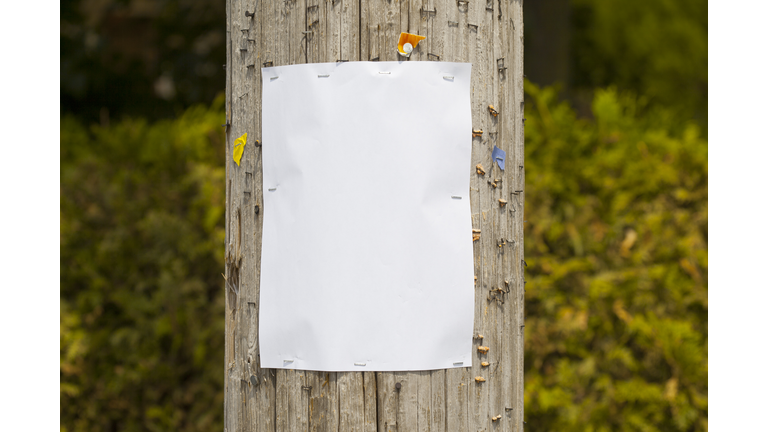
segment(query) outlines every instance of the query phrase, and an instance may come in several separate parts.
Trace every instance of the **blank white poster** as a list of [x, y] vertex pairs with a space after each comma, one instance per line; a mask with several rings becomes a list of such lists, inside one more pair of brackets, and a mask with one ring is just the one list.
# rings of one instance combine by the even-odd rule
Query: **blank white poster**
[[438, 62], [356, 62], [282, 66], [263, 69], [262, 141], [264, 201], [259, 320], [260, 362], [262, 367], [325, 371], [382, 371], [427, 370], [471, 366], [474, 296], [473, 257], [469, 188], [471, 157], [470, 64]]

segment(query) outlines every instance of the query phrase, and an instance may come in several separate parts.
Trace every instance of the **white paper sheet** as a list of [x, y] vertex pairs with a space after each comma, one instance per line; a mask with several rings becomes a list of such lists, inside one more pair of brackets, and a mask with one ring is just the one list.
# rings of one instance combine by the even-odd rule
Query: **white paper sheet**
[[263, 175], [264, 193], [259, 325], [261, 367], [327, 371], [380, 371], [425, 370], [471, 366], [474, 295], [473, 259], [469, 191], [471, 160], [470, 64], [438, 62], [358, 62], [283, 66], [263, 69]]

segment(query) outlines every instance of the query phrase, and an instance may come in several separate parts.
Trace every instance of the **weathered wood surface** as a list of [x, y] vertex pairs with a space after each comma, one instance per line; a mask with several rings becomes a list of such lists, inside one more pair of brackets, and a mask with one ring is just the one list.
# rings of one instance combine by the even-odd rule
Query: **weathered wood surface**
[[[522, 0], [227, 0], [227, 12], [227, 146], [225, 284], [226, 296], [225, 431], [492, 431], [523, 431], [523, 343], [524, 339], [523, 210], [524, 197], [523, 108], [523, 44]], [[473, 229], [481, 229], [480, 238], [474, 242], [475, 290], [475, 336], [472, 368], [414, 372], [325, 372], [260, 369], [259, 364], [258, 327], [262, 194], [261, 125], [261, 66], [348, 61], [397, 61], [396, 45], [401, 30], [427, 36], [416, 48], [409, 61], [472, 62], [471, 100], [473, 129], [483, 129], [482, 137], [473, 138], [472, 163], [468, 168]], [[240, 167], [231, 160], [233, 140], [245, 133], [249, 133]], [[501, 171], [490, 158], [494, 144], [507, 152], [506, 171]], [[491, 348], [485, 355], [475, 349], [482, 345]], [[478, 174], [475, 165], [483, 164], [485, 175]], [[499, 114], [493, 117], [487, 106], [493, 105]]]

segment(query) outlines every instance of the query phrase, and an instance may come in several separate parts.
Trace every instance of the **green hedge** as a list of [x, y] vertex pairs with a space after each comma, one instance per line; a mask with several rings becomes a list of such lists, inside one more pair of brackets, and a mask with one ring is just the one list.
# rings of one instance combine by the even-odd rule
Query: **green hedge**
[[526, 417], [532, 431], [680, 431], [707, 430], [707, 144], [694, 124], [680, 124], [672, 116], [611, 89], [597, 91], [592, 106], [593, 120], [579, 119], [567, 104], [556, 102], [556, 91], [527, 84], [526, 161], [526, 209], [525, 252], [527, 264], [525, 383]]
[[223, 408], [224, 296], [222, 278], [224, 231], [224, 169], [223, 98], [219, 98], [211, 107], [192, 107], [176, 120], [149, 124], [141, 120], [126, 120], [112, 126], [85, 128], [69, 117], [61, 120], [61, 426], [66, 431], [210, 431], [223, 429]]

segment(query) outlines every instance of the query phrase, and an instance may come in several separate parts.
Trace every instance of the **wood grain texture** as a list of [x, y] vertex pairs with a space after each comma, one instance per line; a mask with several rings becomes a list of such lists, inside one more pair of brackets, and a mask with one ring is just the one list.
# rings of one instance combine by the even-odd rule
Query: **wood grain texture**
[[[225, 345], [225, 431], [464, 431], [468, 430], [523, 431], [524, 274], [523, 269], [524, 157], [522, 0], [227, 0], [226, 123], [225, 128], [227, 151], [225, 265], [226, 326]], [[472, 141], [470, 176], [470, 202], [473, 229], [481, 229], [481, 238], [473, 243], [475, 276], [474, 329], [473, 352], [473, 367], [431, 371], [397, 372], [327, 372], [260, 369], [259, 364], [258, 322], [263, 200], [261, 144], [261, 113], [261, 67], [269, 66], [342, 61], [443, 61], [472, 63], [471, 106], [473, 128], [485, 131]], [[407, 60], [395, 52], [401, 30], [426, 36]], [[231, 160], [233, 140], [245, 133], [249, 134], [240, 167]], [[507, 151], [506, 170], [501, 171], [490, 157], [494, 146]], [[483, 165], [486, 174], [480, 176], [473, 167]], [[476, 350], [479, 346], [490, 347], [486, 355]], [[492, 104], [499, 114], [494, 117], [487, 108]], [[486, 381], [475, 382], [477, 375]]]
[[339, 401], [339, 430], [349, 431], [362, 432], [364, 427], [365, 413], [364, 407], [365, 403], [363, 384], [363, 372], [337, 372], [337, 385]]
[[364, 419], [363, 430], [366, 432], [374, 432], [378, 430], [377, 417], [377, 381], [375, 372], [364, 372], [363, 375], [364, 403]]

